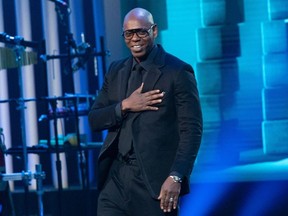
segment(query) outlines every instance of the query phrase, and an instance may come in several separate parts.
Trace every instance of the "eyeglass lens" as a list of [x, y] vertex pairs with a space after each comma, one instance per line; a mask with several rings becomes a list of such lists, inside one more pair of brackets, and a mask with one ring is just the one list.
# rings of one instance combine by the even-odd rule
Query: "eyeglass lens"
[[149, 35], [149, 31], [153, 28], [154, 25], [153, 25], [148, 29], [139, 29], [127, 30], [123, 32], [123, 35], [125, 39], [130, 39], [134, 36], [135, 32], [137, 36], [141, 38], [147, 37]]

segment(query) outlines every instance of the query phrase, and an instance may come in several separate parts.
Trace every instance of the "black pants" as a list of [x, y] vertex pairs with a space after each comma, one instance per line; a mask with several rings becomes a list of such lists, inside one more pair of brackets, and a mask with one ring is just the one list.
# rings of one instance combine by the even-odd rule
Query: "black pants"
[[174, 210], [170, 213], [164, 213], [160, 208], [160, 201], [152, 198], [145, 186], [141, 173], [136, 160], [127, 162], [115, 160], [110, 171], [110, 176], [105, 186], [99, 194], [97, 216], [167, 216], [178, 216], [178, 211]]

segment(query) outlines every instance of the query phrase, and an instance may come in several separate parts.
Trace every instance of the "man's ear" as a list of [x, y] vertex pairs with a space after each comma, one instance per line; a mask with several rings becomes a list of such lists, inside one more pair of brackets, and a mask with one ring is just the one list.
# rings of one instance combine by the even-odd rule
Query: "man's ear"
[[157, 38], [158, 34], [158, 27], [156, 23], [155, 26], [153, 28], [153, 34], [154, 38]]

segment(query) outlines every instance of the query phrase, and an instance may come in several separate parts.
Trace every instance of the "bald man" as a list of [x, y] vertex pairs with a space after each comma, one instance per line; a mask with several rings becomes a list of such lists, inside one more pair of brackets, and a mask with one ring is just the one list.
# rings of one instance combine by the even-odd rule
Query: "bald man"
[[192, 67], [179, 59], [164, 51], [161, 45], [154, 43], [158, 33], [158, 29], [150, 12], [142, 8], [136, 8], [128, 12], [124, 19], [122, 35], [127, 46], [131, 52], [131, 56], [111, 63], [102, 88], [89, 113], [89, 120], [90, 126], [93, 131], [109, 130], [98, 159], [99, 174], [98, 185], [99, 192], [97, 216], [150, 216], [179, 215], [179, 196], [189, 193], [189, 180], [201, 141], [202, 133], [202, 115], [196, 81]]

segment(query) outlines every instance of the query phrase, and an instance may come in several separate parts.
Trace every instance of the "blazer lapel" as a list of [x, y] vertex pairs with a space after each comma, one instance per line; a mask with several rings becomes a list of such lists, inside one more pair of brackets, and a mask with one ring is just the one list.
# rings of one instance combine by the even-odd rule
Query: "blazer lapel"
[[157, 81], [161, 75], [163, 73], [156, 67], [152, 68], [148, 71], [148, 73], [146, 79], [145, 79], [143, 88], [142, 92], [146, 92], [152, 90], [154, 87]]
[[146, 92], [152, 90], [154, 87], [156, 83], [162, 74], [160, 68], [164, 66], [165, 60], [165, 56], [166, 54], [163, 48], [159, 45], [158, 46], [158, 51], [151, 66], [149, 68], [147, 76], [145, 80], [142, 92]]

